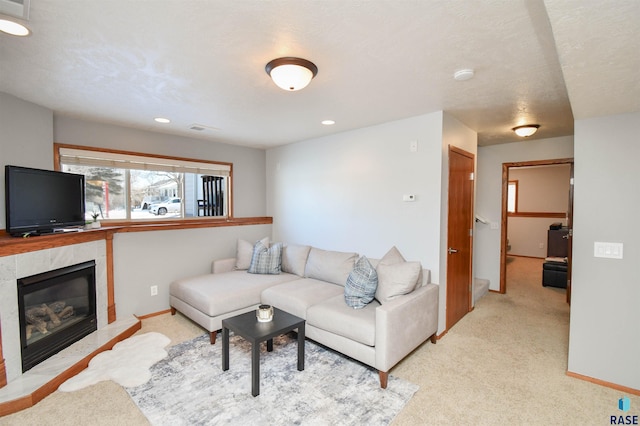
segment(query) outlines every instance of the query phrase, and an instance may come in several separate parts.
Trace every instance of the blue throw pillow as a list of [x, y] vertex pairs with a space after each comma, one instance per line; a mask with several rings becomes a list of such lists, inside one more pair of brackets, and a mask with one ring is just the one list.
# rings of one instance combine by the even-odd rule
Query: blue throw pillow
[[348, 306], [359, 309], [364, 307], [374, 299], [378, 283], [378, 279], [376, 271], [366, 257], [362, 256], [356, 263], [354, 268], [349, 275], [345, 287], [345, 301]]
[[254, 274], [281, 274], [282, 243], [277, 243], [268, 248], [260, 241], [255, 244], [251, 261], [248, 272]]

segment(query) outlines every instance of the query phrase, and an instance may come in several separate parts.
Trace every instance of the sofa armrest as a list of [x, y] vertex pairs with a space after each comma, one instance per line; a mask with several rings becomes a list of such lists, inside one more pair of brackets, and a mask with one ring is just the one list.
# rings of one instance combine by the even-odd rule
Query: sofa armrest
[[212, 261], [212, 273], [220, 273], [233, 271], [235, 267], [236, 263], [236, 258], [226, 258], [224, 259], [220, 259]]
[[411, 293], [397, 298], [376, 308], [376, 329], [375, 344], [376, 368], [381, 371], [386, 372], [422, 343], [437, 332], [438, 324], [438, 298], [439, 286], [431, 283], [417, 289]]

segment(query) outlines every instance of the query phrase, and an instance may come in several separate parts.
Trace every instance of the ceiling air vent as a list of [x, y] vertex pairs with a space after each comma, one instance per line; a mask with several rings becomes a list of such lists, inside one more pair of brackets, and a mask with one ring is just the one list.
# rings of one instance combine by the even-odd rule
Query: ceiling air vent
[[210, 126], [194, 123], [189, 126], [190, 131], [191, 130], [200, 132], [208, 130], [211, 131], [216, 131], [220, 129]]

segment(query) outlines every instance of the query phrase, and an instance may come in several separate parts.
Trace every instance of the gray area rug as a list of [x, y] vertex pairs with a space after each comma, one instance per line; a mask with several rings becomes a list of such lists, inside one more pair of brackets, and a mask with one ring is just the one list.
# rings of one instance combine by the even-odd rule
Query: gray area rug
[[126, 389], [133, 400], [153, 425], [209, 425], [228, 424], [233, 425], [262, 424], [285, 425], [385, 425], [391, 422], [418, 389], [417, 385], [389, 375], [388, 389], [380, 389], [377, 371], [307, 340], [304, 372], [297, 371], [297, 342], [287, 335], [274, 339], [274, 352], [267, 352], [265, 343], [261, 348], [260, 395], [251, 397], [250, 344], [240, 337], [232, 335], [230, 339], [230, 370], [223, 372], [221, 366], [221, 342], [211, 345], [207, 334], [167, 349], [170, 355], [151, 367], [151, 380], [143, 385]]

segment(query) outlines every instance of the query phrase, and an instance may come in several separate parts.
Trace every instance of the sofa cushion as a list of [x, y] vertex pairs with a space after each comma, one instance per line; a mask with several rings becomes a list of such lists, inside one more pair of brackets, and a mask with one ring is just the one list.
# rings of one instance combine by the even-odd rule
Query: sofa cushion
[[252, 274], [280, 274], [281, 270], [282, 243], [274, 243], [271, 247], [267, 247], [259, 240], [254, 247], [253, 254], [248, 272]]
[[294, 274], [304, 278], [305, 268], [311, 247], [304, 245], [287, 245], [283, 247], [282, 258], [282, 271]]
[[361, 309], [353, 309], [346, 305], [340, 295], [326, 300], [310, 307], [307, 311], [307, 324], [361, 343], [370, 346], [375, 346], [375, 319], [376, 309], [381, 304], [375, 300]]
[[421, 274], [421, 262], [404, 262], [389, 265], [380, 263], [377, 268], [378, 278], [378, 285], [375, 296], [377, 300], [384, 304], [399, 296], [412, 292], [416, 287]]
[[265, 289], [261, 295], [261, 299], [262, 303], [271, 305], [302, 318], [306, 318], [306, 314], [308, 307], [335, 296], [343, 297], [344, 287], [336, 285], [310, 278], [305, 278], [291, 281]]
[[405, 259], [399, 251], [396, 246], [393, 246], [379, 261], [378, 265], [387, 265], [405, 262]]
[[345, 287], [344, 298], [347, 305], [356, 309], [361, 309], [374, 299], [378, 283], [378, 277], [376, 271], [366, 257], [362, 256], [356, 263], [355, 267], [348, 276]]
[[261, 275], [249, 274], [245, 271], [232, 271], [218, 274], [211, 274], [187, 278], [175, 281], [170, 286], [170, 294], [209, 316], [215, 316], [260, 304], [260, 296], [263, 290], [269, 287], [299, 278], [294, 275], [285, 273], [278, 275]]
[[309, 253], [305, 271], [305, 277], [312, 278], [344, 286], [346, 282], [347, 278], [354, 267], [358, 255], [354, 253], [331, 251], [326, 251], [312, 247]]
[[[253, 251], [255, 243], [251, 243], [247, 241], [242, 239], [237, 239], [236, 264], [235, 269], [240, 270], [247, 270], [250, 266], [253, 255]], [[263, 239], [259, 240], [264, 246], [269, 247], [269, 237], [264, 237]]]

